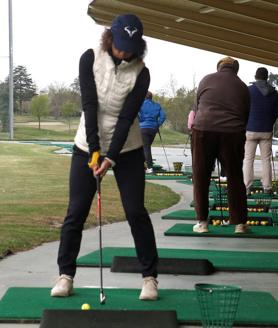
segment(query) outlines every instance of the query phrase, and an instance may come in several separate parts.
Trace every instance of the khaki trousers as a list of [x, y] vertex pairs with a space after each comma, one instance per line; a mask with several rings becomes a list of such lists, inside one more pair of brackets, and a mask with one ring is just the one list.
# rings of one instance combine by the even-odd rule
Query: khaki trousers
[[254, 179], [254, 162], [256, 150], [258, 144], [260, 148], [261, 157], [262, 169], [262, 184], [264, 189], [272, 189], [272, 172], [271, 168], [272, 148], [272, 132], [252, 132], [246, 131], [245, 155], [243, 167], [244, 178], [244, 182], [247, 189], [251, 186]]

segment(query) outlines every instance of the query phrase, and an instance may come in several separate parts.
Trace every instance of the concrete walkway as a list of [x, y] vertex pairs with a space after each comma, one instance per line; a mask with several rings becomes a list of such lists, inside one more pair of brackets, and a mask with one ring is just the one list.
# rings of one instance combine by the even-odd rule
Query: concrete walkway
[[[180, 221], [166, 220], [161, 220], [161, 216], [175, 210], [188, 208], [192, 198], [192, 186], [185, 185], [174, 181], [153, 181], [153, 182], [166, 185], [181, 195], [181, 201], [171, 208], [152, 214], [151, 218], [154, 225], [158, 247], [171, 248], [205, 249], [259, 251], [278, 251], [278, 245], [277, 240], [220, 238], [187, 237], [164, 237], [164, 231]], [[29, 251], [19, 253], [6, 258], [0, 262], [0, 296], [1, 298], [9, 287], [50, 287], [57, 276], [57, 268], [56, 261], [58, 242], [51, 242]], [[245, 290], [270, 292], [278, 301], [278, 273], [240, 273], [218, 272], [210, 276], [172, 275], [159, 275], [159, 288], [188, 289], [194, 289], [194, 285], [200, 282], [220, 284], [238, 284]], [[103, 225], [103, 246], [122, 246], [133, 247], [133, 241], [131, 237], [129, 227], [126, 222]], [[104, 281], [105, 287], [141, 288], [141, 276], [137, 274], [111, 273], [108, 267], [104, 272]], [[78, 268], [74, 287], [99, 286], [99, 268]], [[84, 231], [80, 255], [84, 255], [98, 248], [98, 229], [94, 228]], [[39, 327], [39, 324], [0, 324], [0, 328], [30, 328]], [[102, 215], [105, 216], [105, 208]]]

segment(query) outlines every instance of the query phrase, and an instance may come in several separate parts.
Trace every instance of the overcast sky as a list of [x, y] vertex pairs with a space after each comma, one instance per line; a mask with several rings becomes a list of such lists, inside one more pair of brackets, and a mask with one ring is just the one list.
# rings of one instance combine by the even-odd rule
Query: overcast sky
[[[78, 64], [80, 56], [86, 49], [96, 47], [99, 43], [100, 37], [104, 28], [95, 24], [93, 20], [87, 15], [88, 0], [13, 0], [13, 30], [14, 66], [24, 65], [39, 89], [44, 89], [51, 83], [62, 83], [69, 86], [78, 75]], [[195, 80], [196, 85], [203, 76], [214, 71], [218, 61], [223, 55], [200, 50], [150, 38], [146, 38], [148, 46], [148, 51], [145, 61], [151, 73], [151, 85], [150, 89], [154, 92], [167, 87], [171, 76], [177, 81], [177, 86], [184, 86], [191, 89]], [[8, 0], [0, 0], [0, 81], [3, 81], [8, 74], [9, 69], [8, 18]], [[254, 71], [260, 66], [266, 66], [273, 74], [278, 74], [277, 68], [243, 60], [239, 60], [240, 66], [239, 76], [246, 83], [253, 81]]]

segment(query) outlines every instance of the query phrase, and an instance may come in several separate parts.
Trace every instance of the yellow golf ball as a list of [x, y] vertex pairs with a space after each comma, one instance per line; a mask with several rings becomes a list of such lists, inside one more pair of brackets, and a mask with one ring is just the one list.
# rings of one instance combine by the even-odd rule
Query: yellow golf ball
[[83, 305], [82, 303], [81, 309], [84, 310], [90, 310], [90, 305], [88, 303], [84, 303]]

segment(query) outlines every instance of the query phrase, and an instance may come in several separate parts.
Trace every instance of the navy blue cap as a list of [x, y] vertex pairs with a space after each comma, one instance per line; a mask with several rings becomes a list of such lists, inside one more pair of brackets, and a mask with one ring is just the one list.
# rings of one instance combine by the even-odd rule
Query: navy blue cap
[[139, 18], [135, 15], [131, 14], [123, 14], [125, 15], [120, 15], [115, 18], [112, 23], [111, 30], [113, 37], [113, 41], [114, 45], [118, 50], [132, 53], [137, 54], [141, 52], [143, 43], [142, 34], [143, 36], [143, 27], [142, 23]]

